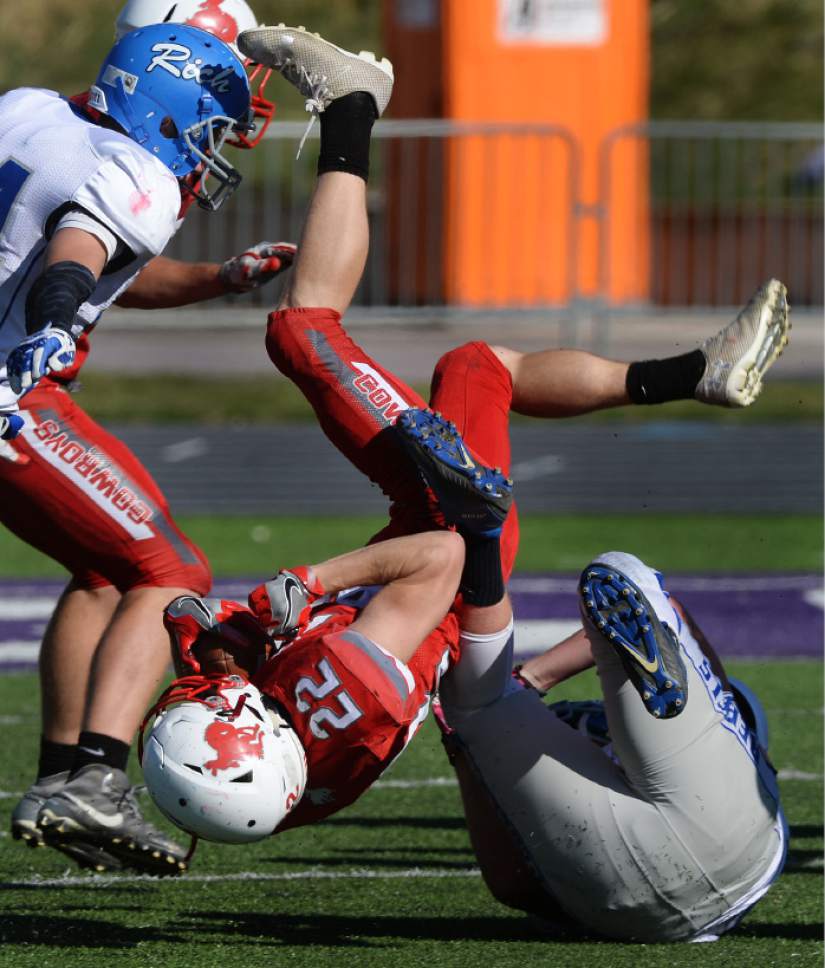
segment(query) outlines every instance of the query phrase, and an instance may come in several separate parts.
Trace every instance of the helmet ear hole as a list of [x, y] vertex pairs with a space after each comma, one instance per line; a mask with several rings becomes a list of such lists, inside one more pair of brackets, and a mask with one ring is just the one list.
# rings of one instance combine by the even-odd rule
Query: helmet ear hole
[[167, 115], [162, 121], [159, 129], [161, 134], [167, 139], [172, 140], [179, 138], [180, 134], [177, 126], [171, 116]]

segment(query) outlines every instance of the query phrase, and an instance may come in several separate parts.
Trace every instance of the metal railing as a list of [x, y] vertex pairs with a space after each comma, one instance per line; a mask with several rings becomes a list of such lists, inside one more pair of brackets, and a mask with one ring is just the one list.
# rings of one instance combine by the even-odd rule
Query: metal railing
[[[475, 282], [475, 310], [550, 309], [572, 314], [594, 308], [615, 313], [647, 307], [708, 307], [739, 304], [764, 277], [777, 274], [787, 282], [797, 305], [821, 306], [823, 299], [823, 227], [820, 125], [658, 122], [614, 130], [599, 148], [596, 198], [582, 198], [583, 164], [581, 147], [566, 129], [551, 125], [477, 124], [424, 120], [380, 122], [375, 128], [368, 204], [371, 233], [370, 256], [354, 304], [389, 311], [419, 310], [427, 305], [448, 311], [462, 308], [456, 247], [469, 244], [486, 257], [485, 276]], [[256, 151], [239, 156], [246, 182], [217, 217], [192, 212], [167, 254], [188, 260], [221, 259], [257, 239], [297, 239], [314, 182], [317, 124], [297, 162], [295, 158], [304, 123], [279, 122]], [[476, 219], [473, 230], [455, 228], [452, 207], [484, 213], [509, 202], [497, 196], [509, 178], [515, 188], [510, 239], [494, 237], [507, 218]], [[589, 221], [597, 230], [595, 286], [589, 269], [583, 272], [583, 233]], [[641, 296], [625, 295], [618, 284], [619, 259], [639, 276]], [[622, 179], [634, 165], [643, 189], [629, 197]], [[535, 260], [513, 255], [512, 239], [518, 235], [522, 253], [539, 252]], [[526, 169], [547, 171], [547, 179], [519, 178]], [[473, 158], [472, 178], [463, 179], [463, 158]], [[624, 204], [624, 227], [619, 237], [617, 213]], [[500, 291], [519, 291], [519, 295], [502, 301]], [[251, 305], [261, 305], [271, 297], [262, 293]]]
[[655, 122], [615, 130], [603, 141], [600, 152], [600, 292], [607, 295], [614, 289], [612, 249], [614, 199], [622, 189], [614, 172], [623, 151], [634, 150], [635, 163], [646, 167], [650, 190], [636, 209], [638, 231], [628, 237], [649, 239], [650, 302], [659, 307], [704, 307], [740, 304], [765, 277], [778, 276], [788, 285], [796, 305], [820, 306], [823, 302], [823, 203], [821, 166], [821, 125], [813, 124]]

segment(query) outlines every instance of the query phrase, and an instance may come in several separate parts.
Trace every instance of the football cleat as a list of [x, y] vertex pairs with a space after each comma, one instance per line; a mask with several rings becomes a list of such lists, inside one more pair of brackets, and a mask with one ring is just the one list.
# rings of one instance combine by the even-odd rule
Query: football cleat
[[[11, 821], [11, 832], [14, 839], [23, 841], [28, 847], [35, 848], [46, 846], [43, 835], [37, 824], [37, 817], [45, 801], [64, 786], [68, 778], [68, 770], [60, 773], [38, 779], [26, 792], [13, 810]], [[77, 863], [81, 868], [101, 872], [120, 869], [122, 865], [116, 858], [108, 854], [95, 844], [77, 841], [71, 844], [60, 847], [61, 851]]]
[[429, 410], [411, 408], [401, 413], [394, 426], [404, 448], [415, 464], [426, 486], [431, 490], [447, 525], [455, 525], [460, 533], [472, 536], [494, 538], [500, 534], [513, 500], [513, 483], [498, 469], [491, 469], [479, 463], [471, 456], [454, 424]]
[[706, 360], [706, 370], [695, 390], [695, 399], [708, 404], [731, 407], [746, 407], [752, 404], [761, 392], [763, 377], [781, 354], [788, 341], [790, 326], [786, 287], [776, 279], [771, 279], [756, 292], [747, 305], [731, 323], [700, 346]]
[[385, 58], [378, 60], [372, 52], [363, 51], [356, 55], [326, 41], [319, 34], [306, 31], [303, 27], [293, 28], [280, 24], [275, 27], [263, 26], [242, 32], [237, 40], [240, 51], [255, 62], [275, 69], [305, 97], [307, 110], [314, 114], [323, 112], [331, 102], [354, 92], [367, 92], [373, 96], [379, 117], [384, 113], [391, 96], [394, 80], [392, 63]]
[[670, 718], [681, 714], [687, 702], [687, 674], [676, 635], [667, 624], [663, 623], [639, 587], [618, 569], [594, 562], [581, 575], [579, 589], [584, 617], [615, 650], [649, 713], [657, 718]]
[[548, 708], [563, 722], [576, 731], [581, 733], [597, 745], [603, 747], [611, 742], [603, 700], [584, 700], [578, 701], [564, 700], [550, 704]]
[[63, 787], [68, 777], [68, 770], [53, 775], [40, 778], [27, 790], [12, 812], [11, 823], [11, 829], [12, 837], [16, 840], [21, 840], [32, 848], [44, 846], [42, 833], [37, 826], [37, 817], [44, 802], [53, 794]]
[[36, 822], [46, 844], [66, 852], [80, 844], [93, 844], [114, 857], [121, 865], [143, 873], [161, 876], [182, 874], [187, 868], [186, 851], [144, 819], [136, 802], [136, 791], [123, 771], [101, 764], [91, 764], [84, 767], [43, 803]]

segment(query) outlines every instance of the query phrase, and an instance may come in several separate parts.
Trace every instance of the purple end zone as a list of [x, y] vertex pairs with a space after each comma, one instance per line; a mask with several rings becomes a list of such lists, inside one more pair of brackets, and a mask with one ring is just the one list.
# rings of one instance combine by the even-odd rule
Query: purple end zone
[[[820, 575], [778, 574], [774, 575], [667, 575], [666, 587], [686, 604], [722, 656], [773, 659], [802, 658], [823, 658], [823, 584]], [[58, 580], [0, 580], [0, 668], [7, 671], [35, 669], [39, 644], [51, 611], [64, 584]], [[510, 585], [517, 621], [574, 620], [578, 618], [576, 591], [577, 575], [514, 575]], [[247, 592], [259, 579], [241, 580], [217, 581], [211, 595], [245, 601]]]

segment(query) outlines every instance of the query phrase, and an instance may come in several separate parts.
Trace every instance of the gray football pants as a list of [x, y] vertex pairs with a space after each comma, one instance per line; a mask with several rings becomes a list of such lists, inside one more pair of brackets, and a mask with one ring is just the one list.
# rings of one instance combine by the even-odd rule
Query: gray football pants
[[[502, 663], [499, 697], [473, 708], [470, 686], [457, 695], [448, 676], [441, 696], [447, 721], [455, 728], [484, 784], [516, 833], [546, 889], [571, 917], [593, 930], [612, 937], [654, 941], [686, 940], [726, 930], [767, 888], [785, 853], [777, 802], [762, 781], [747, 747], [713, 701], [720, 688], [687, 628], [679, 632], [688, 676], [688, 703], [679, 716], [658, 721], [647, 712], [613, 648], [596, 632], [591, 639], [617, 764], [587, 738], [557, 719], [534, 691], [510, 687], [508, 660]], [[678, 622], [654, 572], [633, 556], [613, 553], [598, 559], [621, 570], [640, 586], [662, 620], [677, 629]]]

